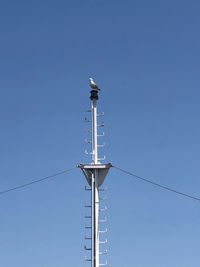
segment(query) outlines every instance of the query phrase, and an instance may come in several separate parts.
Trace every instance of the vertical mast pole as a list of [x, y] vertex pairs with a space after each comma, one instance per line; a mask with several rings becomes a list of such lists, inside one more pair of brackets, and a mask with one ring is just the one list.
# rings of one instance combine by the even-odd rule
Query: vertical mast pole
[[92, 120], [92, 158], [93, 164], [98, 164], [98, 154], [97, 137], [97, 99], [93, 99], [91, 96], [91, 104]]
[[[92, 212], [91, 216], [92, 234], [92, 249], [91, 253], [92, 253], [91, 257], [92, 261], [91, 267], [99, 267], [99, 198], [98, 177], [98, 171], [94, 168], [92, 172], [91, 197], [91, 202]], [[92, 164], [96, 165], [96, 164], [100, 163], [98, 161], [98, 154], [97, 133], [97, 109], [98, 91], [92, 90], [90, 100], [91, 98], [91, 111], [92, 119], [91, 117], [92, 123]]]
[[[99, 236], [100, 233], [99, 228], [99, 187], [102, 185], [107, 174], [112, 165], [111, 163], [103, 164], [99, 161], [98, 154], [98, 147], [103, 145], [99, 145], [97, 140], [98, 136], [97, 130], [98, 126], [97, 119], [98, 115], [97, 113], [97, 109], [98, 91], [100, 90], [94, 82], [92, 78], [90, 78], [90, 87], [92, 88], [90, 97], [91, 103], [91, 125], [92, 129], [91, 134], [91, 146], [92, 162], [89, 164], [79, 164], [79, 169], [80, 167], [83, 173], [86, 178], [88, 183], [91, 188], [91, 205], [86, 207], [91, 207], [91, 214], [87, 218], [91, 218], [91, 226], [85, 228], [91, 228], [91, 236], [85, 239], [91, 240], [91, 247], [88, 249], [86, 245], [84, 249], [91, 251], [91, 258], [85, 260], [91, 262], [91, 267], [97, 267], [108, 264], [100, 264], [100, 255], [106, 255], [108, 252], [100, 252], [99, 249], [100, 245]], [[101, 243], [105, 243], [108, 241], [104, 240], [106, 241]], [[106, 231], [101, 232], [107, 232]]]

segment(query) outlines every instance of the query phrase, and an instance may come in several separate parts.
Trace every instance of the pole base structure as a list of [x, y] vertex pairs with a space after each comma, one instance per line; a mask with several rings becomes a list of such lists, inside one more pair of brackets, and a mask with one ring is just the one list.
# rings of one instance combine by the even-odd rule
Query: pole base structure
[[90, 186], [92, 185], [92, 173], [96, 170], [98, 174], [98, 180], [97, 178], [98, 186], [99, 188], [103, 183], [106, 176], [109, 170], [112, 166], [112, 164], [110, 163], [107, 164], [79, 164], [78, 166], [83, 172], [84, 176], [85, 176], [87, 181]]
[[77, 166], [82, 170], [84, 175], [85, 175], [87, 181], [91, 188], [91, 267], [98, 267], [100, 266], [99, 259], [100, 252], [99, 251], [99, 188], [103, 183], [106, 176], [109, 170], [112, 166], [109, 162], [108, 164], [81, 164]]

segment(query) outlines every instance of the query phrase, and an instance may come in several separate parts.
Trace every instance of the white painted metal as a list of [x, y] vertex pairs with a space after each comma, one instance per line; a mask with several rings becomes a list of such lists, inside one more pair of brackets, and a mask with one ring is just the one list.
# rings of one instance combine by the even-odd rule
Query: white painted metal
[[92, 157], [93, 163], [94, 164], [98, 164], [98, 152], [97, 135], [97, 106], [96, 99], [92, 99], [91, 102], [91, 109], [92, 119], [91, 117], [92, 123], [92, 153], [93, 159]]
[[109, 162], [108, 164], [96, 164], [98, 165], [90, 164], [80, 164], [79, 166], [82, 170], [86, 178], [89, 185], [91, 186], [91, 174], [92, 174], [94, 169], [98, 170], [98, 186], [100, 187], [103, 183], [106, 176], [109, 170], [112, 166]]
[[[92, 160], [91, 164], [80, 164], [79, 166], [82, 170], [91, 188], [92, 189], [86, 189], [87, 191], [91, 191], [91, 204], [86, 206], [86, 208], [91, 207], [91, 214], [86, 216], [87, 220], [89, 217], [91, 220], [91, 226], [86, 226], [85, 228], [91, 230], [91, 236], [86, 236], [86, 240], [91, 240], [91, 246], [89, 249], [86, 245], [84, 250], [91, 250], [91, 259], [86, 258], [86, 262], [87, 261], [91, 262], [91, 267], [99, 267], [107, 264], [100, 264], [100, 255], [104, 255], [107, 254], [107, 250], [100, 252], [99, 245], [105, 243], [108, 241], [100, 241], [99, 238], [100, 233], [106, 233], [107, 229], [100, 231], [99, 226], [99, 222], [107, 220], [99, 220], [100, 205], [99, 204], [99, 188], [102, 184], [109, 170], [112, 166], [110, 163], [106, 164], [101, 164], [100, 160], [98, 157], [98, 148], [105, 145], [98, 145], [97, 137], [104, 136], [104, 133], [98, 136], [97, 128], [103, 126], [103, 124], [98, 125], [97, 120], [98, 115], [97, 110], [98, 90], [92, 90], [90, 100], [91, 98], [91, 125], [92, 129], [91, 134], [91, 142], [86, 139], [86, 143], [91, 143], [91, 153], [86, 150], [86, 154], [91, 154], [92, 156]], [[106, 211], [106, 206], [103, 210], [102, 208], [101, 211]]]
[[98, 180], [98, 171], [96, 170], [95, 169], [92, 175], [92, 198], [92, 214], [91, 218], [92, 232], [92, 258], [92, 267], [99, 267], [99, 199]]
[[[92, 197], [91, 195], [92, 201], [92, 214], [91, 218], [92, 232], [92, 253], [91, 257], [92, 261], [92, 267], [99, 267], [99, 200], [98, 179], [98, 171], [97, 169], [93, 169], [92, 178]], [[98, 154], [97, 133], [97, 106], [96, 99], [91, 99], [91, 113], [92, 119], [91, 117], [92, 125], [92, 150], [93, 164], [98, 164]]]

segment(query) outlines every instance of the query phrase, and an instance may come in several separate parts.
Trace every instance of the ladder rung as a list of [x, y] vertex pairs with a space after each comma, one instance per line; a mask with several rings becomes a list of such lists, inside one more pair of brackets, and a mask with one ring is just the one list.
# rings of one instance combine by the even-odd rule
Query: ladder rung
[[99, 191], [107, 191], [108, 190], [107, 187], [105, 188], [99, 188]]
[[107, 227], [105, 230], [99, 230], [99, 233], [107, 233], [108, 229], [107, 231]]
[[107, 255], [108, 253], [108, 251], [106, 250], [103, 252], [99, 252], [99, 255]]
[[85, 215], [86, 220], [87, 219], [91, 219], [92, 217], [89, 215]]
[[85, 261], [90, 261], [91, 262], [93, 260], [89, 259], [86, 258]]
[[85, 229], [91, 229], [93, 227], [89, 226], [85, 226]]
[[99, 241], [99, 244], [106, 244], [108, 242], [107, 239], [104, 241]]
[[86, 237], [85, 235], [85, 240], [91, 240], [93, 238], [89, 237]]
[[107, 265], [107, 261], [106, 263], [100, 263], [99, 266], [106, 266]]
[[104, 207], [106, 208], [100, 208], [99, 210], [100, 212], [104, 212], [107, 211], [107, 206]]
[[90, 248], [86, 248], [88, 247], [84, 246], [84, 249], [87, 250], [91, 251], [93, 249]]
[[98, 199], [103, 200], [107, 200], [107, 197], [101, 197]]
[[91, 208], [91, 205], [84, 204], [86, 205], [83, 207], [87, 208]]
[[103, 218], [105, 219], [99, 219], [99, 222], [107, 222], [107, 217]]
[[85, 187], [85, 191], [91, 191], [91, 188], [88, 188], [86, 185]]

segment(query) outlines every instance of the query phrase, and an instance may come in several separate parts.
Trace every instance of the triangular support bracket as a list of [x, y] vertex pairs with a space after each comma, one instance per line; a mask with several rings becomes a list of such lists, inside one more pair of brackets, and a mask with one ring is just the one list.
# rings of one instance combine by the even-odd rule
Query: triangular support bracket
[[110, 163], [106, 164], [79, 164], [78, 166], [83, 172], [84, 176], [85, 176], [88, 183], [91, 186], [92, 173], [96, 170], [98, 173], [98, 186], [100, 187], [103, 183], [106, 176], [109, 170], [112, 166], [112, 164]]

